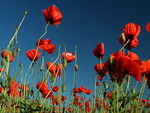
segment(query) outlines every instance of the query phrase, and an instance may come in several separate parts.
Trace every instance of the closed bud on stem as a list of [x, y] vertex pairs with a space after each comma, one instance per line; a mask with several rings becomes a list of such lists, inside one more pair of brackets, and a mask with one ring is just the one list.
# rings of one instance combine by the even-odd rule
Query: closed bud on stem
[[24, 13], [26, 16], [28, 12], [26, 11]]
[[64, 83], [62, 86], [62, 92], [65, 92], [66, 90], [66, 85]]
[[108, 85], [105, 80], [103, 83], [104, 84], [104, 88], [107, 89], [110, 87]]
[[74, 69], [75, 67], [75, 71], [78, 71], [78, 65], [76, 63]]
[[17, 52], [20, 52], [20, 48], [17, 48]]
[[1, 61], [1, 66], [3, 67], [6, 63], [6, 59], [4, 57]]
[[126, 39], [125, 40], [125, 36], [123, 32], [121, 35], [122, 42], [125, 43]]
[[40, 71], [44, 71], [44, 69], [42, 65], [40, 68]]
[[18, 51], [14, 50], [12, 52], [13, 57], [16, 57], [17, 56], [17, 52]]
[[132, 93], [136, 93], [136, 91], [133, 87], [132, 89]]
[[21, 63], [19, 65], [21, 69], [23, 66], [23, 64]]
[[67, 66], [67, 61], [64, 57], [63, 62], [63, 67], [66, 68]]

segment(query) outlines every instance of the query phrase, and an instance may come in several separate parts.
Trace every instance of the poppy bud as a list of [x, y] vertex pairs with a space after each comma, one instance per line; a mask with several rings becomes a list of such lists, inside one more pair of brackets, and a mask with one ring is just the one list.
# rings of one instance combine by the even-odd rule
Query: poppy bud
[[23, 66], [23, 64], [21, 63], [19, 65], [21, 69]]
[[136, 91], [133, 87], [132, 89], [132, 93], [136, 93]]
[[104, 84], [104, 88], [107, 89], [110, 87], [108, 85], [105, 80], [103, 83]]
[[20, 48], [17, 48], [17, 52], [20, 52]]
[[125, 36], [123, 32], [121, 35], [122, 42], [125, 43], [126, 39], [125, 40]]
[[66, 85], [64, 83], [62, 86], [62, 92], [65, 92], [66, 90]]
[[6, 63], [6, 59], [4, 57], [1, 61], [1, 66], [3, 67]]
[[26, 16], [28, 12], [26, 11], [24, 13]]
[[78, 71], [78, 66], [79, 65], [75, 64], [75, 71]]
[[42, 65], [40, 68], [40, 71], [44, 71], [44, 69]]
[[63, 60], [63, 67], [66, 68], [67, 66], [67, 61], [65, 57]]
[[14, 50], [12, 52], [13, 57], [16, 57], [17, 56], [17, 52], [18, 51]]

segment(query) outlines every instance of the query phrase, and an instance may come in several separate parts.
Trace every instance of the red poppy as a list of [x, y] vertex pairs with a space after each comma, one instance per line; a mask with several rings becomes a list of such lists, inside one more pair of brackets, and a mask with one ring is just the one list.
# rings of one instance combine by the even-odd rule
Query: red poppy
[[22, 84], [19, 88], [21, 89], [19, 90], [26, 91], [30, 90], [28, 85], [24, 84]]
[[107, 92], [107, 96], [110, 100], [112, 97], [112, 93], [111, 92]]
[[[110, 58], [111, 56], [111, 58], [108, 59], [105, 64], [104, 67], [103, 73], [106, 73], [104, 72], [108, 71], [110, 75], [112, 80], [115, 81], [113, 80], [117, 79], [117, 82], [121, 82], [126, 75], [129, 74], [127, 75], [132, 75], [136, 80], [141, 82], [141, 73], [142, 71], [140, 65], [135, 61], [127, 56], [126, 57], [122, 51], [118, 51], [118, 52], [111, 54]], [[110, 60], [111, 59], [113, 60]]]
[[63, 101], [67, 99], [65, 96], [61, 95], [61, 100]]
[[66, 109], [67, 111], [72, 112], [74, 111], [74, 109], [70, 107]]
[[141, 25], [137, 25], [133, 23], [129, 23], [124, 26], [126, 27], [122, 29], [124, 32], [125, 38], [125, 42], [123, 42], [122, 37], [123, 36], [119, 36], [119, 41], [122, 45], [126, 43], [128, 41], [129, 41], [125, 46], [125, 48], [129, 50], [138, 46], [138, 39], [137, 38], [139, 34], [141, 29], [140, 26]]
[[52, 95], [51, 98], [52, 100], [56, 100], [57, 97], [54, 95]]
[[14, 90], [7, 91], [7, 94], [13, 98], [17, 96], [19, 96], [19, 92], [18, 89], [14, 89]]
[[63, 65], [60, 63], [58, 63], [57, 66], [57, 72], [56, 72], [58, 77], [60, 77], [62, 73]]
[[49, 24], [52, 25], [50, 24], [55, 25], [57, 25], [61, 23], [62, 19], [62, 14], [59, 10], [55, 5], [51, 5], [53, 6], [49, 6], [47, 9], [43, 10], [43, 14], [45, 19], [47, 23], [50, 22]]
[[26, 54], [28, 58], [32, 61], [32, 60], [37, 61], [39, 59], [40, 55], [40, 51], [39, 51], [36, 49], [32, 49], [28, 51], [27, 50]]
[[50, 98], [52, 95], [52, 91], [47, 89], [42, 92], [42, 97], [46, 99]]
[[51, 62], [47, 62], [46, 65], [47, 69], [51, 72], [54, 77], [56, 76], [57, 66], [58, 65], [56, 65]]
[[18, 83], [14, 80], [12, 80], [9, 87], [9, 90], [12, 91], [15, 89], [17, 89], [17, 91], [19, 87], [19, 83]]
[[85, 105], [87, 108], [92, 106], [90, 104], [88, 100], [87, 102], [86, 100]]
[[148, 100], [146, 99], [142, 99], [142, 103], [145, 103], [143, 104], [148, 103]]
[[65, 58], [69, 64], [71, 62], [76, 58], [76, 55], [70, 52], [63, 52], [62, 55], [63, 60]]
[[3, 93], [4, 92], [4, 88], [2, 87], [0, 87], [0, 93]]
[[6, 50], [2, 52], [1, 55], [2, 58], [6, 58], [9, 57], [10, 62], [14, 61], [14, 59], [12, 54], [13, 53], [7, 50]]
[[[104, 63], [100, 63], [102, 64], [97, 64], [94, 66], [94, 70], [100, 75], [104, 74], [103, 73], [102, 69], [103, 70]], [[106, 71], [105, 76], [107, 73]]]
[[36, 86], [37, 90], [38, 88], [41, 93], [45, 91], [46, 90], [48, 90], [48, 86], [47, 83], [42, 82], [38, 82]]
[[0, 72], [4, 72], [4, 69], [2, 68], [0, 68]]
[[104, 47], [104, 43], [100, 43], [94, 48], [93, 52], [94, 56], [96, 56], [98, 58], [104, 59], [104, 55], [105, 51]]
[[146, 25], [146, 29], [149, 33], [150, 31], [150, 23], [149, 21]]
[[78, 100], [79, 102], [80, 98], [79, 96], [75, 96], [74, 98], [77, 102]]
[[142, 74], [146, 77], [144, 78], [147, 82], [148, 88], [150, 89], [150, 59], [146, 61], [143, 61], [141, 66], [142, 70]]
[[98, 80], [96, 83], [96, 86], [100, 86], [101, 84]]
[[59, 87], [57, 86], [53, 86], [52, 89], [52, 91], [57, 92], [59, 89]]
[[91, 90], [86, 90], [86, 94], [90, 94], [94, 91]]
[[39, 49], [44, 50], [49, 54], [52, 54], [55, 50], [55, 45], [51, 44], [51, 40], [49, 39], [44, 40], [44, 39], [41, 38], [40, 40], [36, 42], [36, 45]]

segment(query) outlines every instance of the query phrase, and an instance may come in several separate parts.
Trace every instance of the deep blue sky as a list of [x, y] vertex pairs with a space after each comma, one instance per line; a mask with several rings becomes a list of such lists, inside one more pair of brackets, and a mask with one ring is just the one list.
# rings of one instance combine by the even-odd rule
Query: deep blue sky
[[[95, 64], [99, 63], [99, 61], [92, 53], [93, 50], [98, 43], [104, 42], [105, 46], [105, 57], [104, 61], [108, 58], [110, 53], [115, 52], [121, 48], [121, 46], [118, 42], [118, 37], [122, 33], [122, 29], [126, 23], [132, 22], [136, 24], [141, 25], [141, 33], [139, 36], [139, 46], [131, 51], [136, 53], [140, 56], [141, 60], [146, 60], [150, 58], [149, 44], [150, 40], [150, 34], [145, 30], [145, 26], [150, 20], [150, 12], [149, 7], [150, 1], [148, 0], [101, 0], [15, 0], [11, 1], [1, 0], [0, 5], [0, 16], [1, 14], [0, 23], [0, 38], [1, 42], [0, 47], [6, 47], [11, 37], [13, 36], [14, 28], [20, 22], [25, 10], [27, 10], [28, 14], [19, 32], [18, 37], [19, 44], [17, 46], [21, 48], [20, 61], [26, 66], [28, 66], [30, 62], [26, 56], [25, 57], [25, 52], [31, 49], [35, 48], [35, 43], [42, 34], [44, 32], [44, 28], [46, 24], [43, 15], [42, 10], [47, 8], [50, 5], [55, 5], [59, 8], [63, 15], [63, 19], [60, 25], [60, 29], [54, 26], [49, 26], [47, 35], [43, 38], [48, 38], [52, 40], [52, 43], [56, 45], [57, 49], [60, 43], [65, 43], [67, 46], [67, 51], [74, 52], [74, 45], [77, 45], [78, 49], [78, 61], [79, 69], [77, 77], [78, 84], [77, 86], [85, 85], [88, 88], [93, 88], [93, 84], [96, 73], [93, 68]], [[67, 80], [68, 84], [71, 83], [72, 78], [73, 74], [73, 69], [68, 67], [67, 70]], [[48, 62], [51, 57], [55, 58], [57, 53], [56, 51], [53, 55], [46, 55], [47, 60]], [[73, 67], [73, 63], [68, 65]]]

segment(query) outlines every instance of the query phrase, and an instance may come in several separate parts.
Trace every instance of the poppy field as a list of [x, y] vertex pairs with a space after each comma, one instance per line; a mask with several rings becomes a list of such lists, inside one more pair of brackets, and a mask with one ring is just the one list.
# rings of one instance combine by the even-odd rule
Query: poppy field
[[[75, 46], [73, 52], [67, 51], [65, 44], [55, 45], [51, 40], [44, 37], [48, 31], [47, 32], [48, 27], [55, 26], [58, 28], [61, 26], [61, 22], [63, 18], [61, 11], [54, 5], [52, 5], [47, 8], [43, 10], [43, 17], [45, 20], [46, 26], [45, 24], [44, 33], [40, 37], [35, 43], [35, 49], [32, 48], [25, 53], [30, 63], [25, 72], [24, 70], [24, 64], [18, 61], [21, 49], [16, 46], [18, 42], [17, 36], [21, 26], [25, 19], [28, 14], [27, 10], [24, 13], [24, 15], [19, 25], [15, 29], [14, 35], [13, 35], [8, 44], [7, 47], [1, 49], [0, 83], [0, 113], [150, 113], [150, 95], [144, 95], [144, 92], [150, 92], [150, 59], [145, 60], [141, 60], [139, 57], [132, 49], [137, 47], [139, 43], [138, 37], [141, 31], [141, 26], [134, 23], [127, 23], [122, 30], [122, 34], [118, 38], [118, 42], [123, 46], [114, 52], [113, 52], [108, 56], [106, 61], [104, 61], [105, 50], [105, 46], [103, 42], [99, 42], [93, 49], [93, 54], [98, 61], [92, 69], [95, 70], [96, 76], [92, 76], [95, 78], [94, 84], [90, 84], [94, 89], [89, 89], [84, 86], [76, 87], [77, 72], [79, 68], [77, 61], [77, 47]], [[72, 80], [73, 78], [72, 89], [66, 94], [66, 90], [68, 87], [66, 84], [67, 81], [66, 76], [66, 69], [70, 63], [74, 64], [73, 70], [74, 70]], [[57, 54], [58, 53], [57, 57], [49, 60], [49, 62], [45, 62], [45, 54], [53, 54], [56, 50], [58, 48]], [[150, 32], [150, 21], [146, 26], [147, 32]], [[32, 83], [34, 79], [38, 79], [38, 82], [33, 84]], [[12, 62], [15, 62], [16, 66], [11, 65]], [[132, 83], [132, 79], [136, 81], [136, 83]], [[34, 75], [41, 76], [36, 78]], [[102, 78], [107, 78], [108, 77], [107, 81]], [[14, 74], [11, 73], [13, 69]], [[61, 48], [63, 48], [63, 53], [61, 49]], [[17, 79], [18, 76], [20, 80]]]

